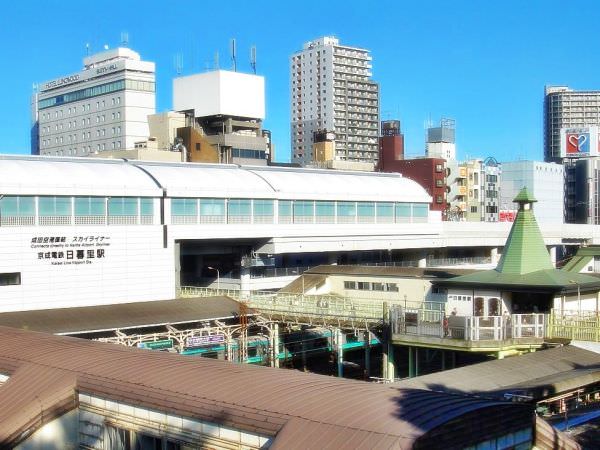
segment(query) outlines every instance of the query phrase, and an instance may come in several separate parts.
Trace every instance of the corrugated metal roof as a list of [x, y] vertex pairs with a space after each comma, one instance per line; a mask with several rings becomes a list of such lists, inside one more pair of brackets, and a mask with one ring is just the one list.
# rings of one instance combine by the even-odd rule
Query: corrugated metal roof
[[[11, 414], [0, 414], [0, 429], [27, 430], [35, 420], [28, 411], [29, 393], [39, 390], [50, 399], [43, 406], [42, 410], [54, 408], [69, 398], [69, 389], [117, 401], [181, 415], [275, 437], [275, 448], [404, 448], [436, 426], [458, 418], [467, 412], [497, 407], [519, 410], [522, 406], [449, 394], [409, 389], [390, 389], [385, 386], [279, 369], [233, 364], [227, 362], [138, 349], [97, 342], [0, 327], [0, 373], [8, 373], [12, 377], [0, 390], [0, 412], [6, 407], [2, 399], [10, 402]], [[1, 444], [12, 443], [10, 435], [6, 434]], [[32, 390], [35, 383], [40, 385]], [[354, 436], [352, 443], [348, 438]]]
[[74, 334], [82, 332], [87, 332], [134, 328], [170, 324], [187, 323], [205, 320], [230, 318], [239, 314], [239, 303], [228, 297], [207, 297], [131, 303], [69, 308], [0, 313], [0, 326], [5, 326], [35, 331], [39, 331], [57, 334]]
[[528, 390], [538, 399], [600, 381], [600, 354], [571, 346], [566, 346], [539, 351], [518, 357], [495, 360], [400, 381], [391, 385], [404, 388], [427, 389], [437, 391], [480, 395], [496, 398], [502, 398], [504, 393], [519, 390]]
[[412, 278], [419, 277], [423, 278], [444, 279], [472, 273], [477, 271], [473, 269], [447, 268], [428, 268], [406, 267], [384, 266], [350, 265], [322, 265], [311, 268], [305, 274], [345, 275], [368, 276], [372, 276], [407, 277]]

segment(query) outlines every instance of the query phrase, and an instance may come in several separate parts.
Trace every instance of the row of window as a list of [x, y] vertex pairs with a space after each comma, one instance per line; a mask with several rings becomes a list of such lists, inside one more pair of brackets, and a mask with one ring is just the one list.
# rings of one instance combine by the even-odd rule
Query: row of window
[[397, 283], [366, 282], [350, 281], [344, 281], [344, 289], [349, 290], [377, 291], [384, 292], [397, 292], [399, 291]]
[[[171, 203], [172, 223], [177, 224], [214, 222], [219, 223], [274, 223], [276, 210], [279, 223], [387, 223], [426, 222], [428, 215], [428, 205], [422, 203], [365, 202], [296, 200], [248, 199], [196, 198], [172, 198]], [[154, 199], [150, 198], [124, 197], [62, 196], [2, 196], [0, 200], [0, 225], [69, 224], [73, 223], [72, 216], [75, 224], [88, 224], [105, 223], [106, 218], [122, 217], [132, 218], [128, 223], [153, 223], [154, 209]]]
[[[413, 219], [425, 221], [428, 215], [428, 204], [414, 203], [330, 201], [297, 200], [278, 200], [277, 205], [279, 223], [330, 223], [383, 222], [407, 222]], [[187, 217], [195, 219], [205, 217], [220, 218], [223, 223], [226, 216], [230, 218], [237, 217], [246, 217], [248, 221], [252, 217], [265, 219], [274, 217], [275, 205], [275, 200], [229, 199], [210, 199], [172, 198], [171, 203], [171, 213], [174, 219], [173, 223], [182, 223], [176, 217]]]
[[232, 148], [231, 153], [233, 157], [251, 159], [265, 159], [266, 155], [266, 152], [262, 150], [240, 149], [236, 148]]
[[72, 224], [81, 225], [116, 224], [152, 224], [154, 213], [154, 199], [150, 198], [124, 197], [99, 197], [25, 196], [5, 196], [0, 199], [0, 225], [5, 226], [40, 225], [68, 225]]
[[120, 80], [71, 92], [59, 95], [46, 99], [40, 100], [38, 104], [39, 109], [42, 109], [82, 100], [123, 90], [131, 90], [155, 92], [155, 82], [132, 80], [126, 80]]
[[16, 272], [12, 273], [0, 273], [0, 286], [16, 285], [20, 285], [21, 283], [21, 273], [19, 272]]

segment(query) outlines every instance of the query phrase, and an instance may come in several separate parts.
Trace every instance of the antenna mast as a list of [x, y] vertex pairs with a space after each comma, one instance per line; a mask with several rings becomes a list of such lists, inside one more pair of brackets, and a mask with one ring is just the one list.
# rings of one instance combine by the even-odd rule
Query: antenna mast
[[128, 47], [129, 39], [129, 37], [128, 32], [124, 31], [122, 31], [121, 34], [121, 46], [124, 47]]
[[250, 64], [254, 74], [256, 74], [256, 46], [252, 46], [250, 50]]
[[232, 40], [231, 38], [231, 57], [233, 65], [233, 71], [235, 72], [237, 71], [236, 62], [236, 41], [234, 37]]

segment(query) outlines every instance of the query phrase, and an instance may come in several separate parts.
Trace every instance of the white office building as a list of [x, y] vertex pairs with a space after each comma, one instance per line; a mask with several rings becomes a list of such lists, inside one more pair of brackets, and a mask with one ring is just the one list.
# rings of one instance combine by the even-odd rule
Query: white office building
[[316, 159], [313, 150], [313, 132], [324, 131], [335, 132], [333, 160], [376, 164], [378, 159], [379, 109], [379, 86], [371, 78], [371, 58], [369, 50], [339, 45], [338, 39], [331, 37], [324, 37], [304, 44], [302, 50], [292, 55], [290, 62], [291, 84], [291, 133], [292, 161], [305, 165]]
[[120, 149], [133, 149], [135, 142], [147, 139], [149, 133], [147, 116], [155, 113], [155, 66], [153, 62], [142, 61], [139, 54], [127, 48], [117, 48], [86, 57], [83, 61], [84, 67], [82, 71], [54, 79], [40, 84], [32, 102], [32, 154], [64, 156], [82, 156]]
[[556, 223], [563, 223], [564, 212], [564, 169], [562, 165], [554, 163], [548, 163], [537, 161], [515, 161], [502, 163], [502, 170], [500, 194], [500, 211], [502, 215], [515, 210], [513, 200], [522, 188], [526, 187], [536, 200], [535, 206], [535, 214], [537, 222], [541, 224]]

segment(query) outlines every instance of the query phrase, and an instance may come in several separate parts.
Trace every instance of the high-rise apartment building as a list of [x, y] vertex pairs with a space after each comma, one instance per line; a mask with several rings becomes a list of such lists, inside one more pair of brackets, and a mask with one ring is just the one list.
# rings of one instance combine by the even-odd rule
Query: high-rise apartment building
[[155, 113], [155, 63], [142, 61], [139, 54], [127, 48], [117, 48], [86, 57], [83, 61], [84, 67], [82, 71], [55, 79], [41, 84], [32, 101], [32, 154], [67, 156], [84, 156], [112, 150], [134, 148], [134, 142], [147, 139], [149, 133], [147, 116]]
[[292, 161], [304, 165], [312, 163], [316, 159], [313, 147], [315, 132], [335, 133], [332, 157], [334, 161], [345, 161], [375, 165], [378, 159], [379, 113], [379, 85], [371, 79], [371, 53], [365, 49], [340, 45], [338, 39], [331, 37], [324, 37], [304, 44], [302, 50], [292, 55], [290, 63], [291, 75], [291, 143]]
[[561, 162], [561, 129], [595, 126], [600, 125], [600, 91], [576, 91], [566, 86], [546, 86], [544, 100], [544, 161], [549, 162]]

